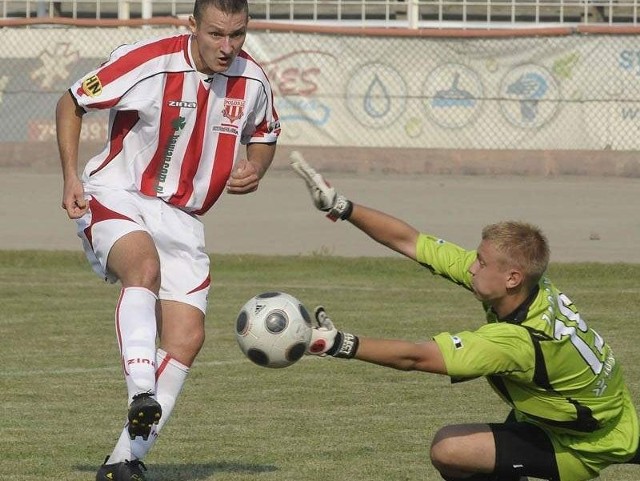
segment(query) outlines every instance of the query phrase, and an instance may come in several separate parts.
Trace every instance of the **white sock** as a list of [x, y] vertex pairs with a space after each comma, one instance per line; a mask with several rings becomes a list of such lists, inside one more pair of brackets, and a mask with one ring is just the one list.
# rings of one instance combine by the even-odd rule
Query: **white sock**
[[156, 388], [156, 398], [162, 408], [162, 415], [158, 424], [153, 426], [146, 442], [140, 436], [131, 441], [126, 426], [123, 430], [113, 452], [109, 458], [110, 463], [121, 462], [125, 460], [141, 459], [146, 455], [156, 442], [159, 432], [166, 423], [169, 418], [189, 372], [189, 368], [172, 358], [162, 349], [158, 349], [156, 355], [158, 363]]
[[127, 287], [122, 290], [116, 311], [115, 320], [123, 367], [128, 391], [129, 403], [136, 394], [155, 391], [156, 351], [156, 308], [157, 296], [148, 289], [140, 287]]

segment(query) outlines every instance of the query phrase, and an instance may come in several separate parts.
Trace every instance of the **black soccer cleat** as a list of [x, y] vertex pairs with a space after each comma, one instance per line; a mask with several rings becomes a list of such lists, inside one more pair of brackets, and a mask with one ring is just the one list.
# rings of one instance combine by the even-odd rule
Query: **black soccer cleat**
[[[146, 479], [142, 470], [146, 471], [147, 469], [143, 462], [139, 460], [127, 461], [111, 464], [103, 464], [99, 469], [96, 476], [96, 481], [145, 481]], [[104, 463], [106, 463], [109, 457], [107, 456]]]
[[132, 440], [138, 436], [142, 436], [143, 440], [147, 440], [153, 425], [158, 423], [162, 414], [162, 409], [159, 403], [154, 399], [150, 393], [142, 393], [133, 397], [133, 400], [129, 408], [128, 417], [128, 425], [127, 427], [129, 435]]

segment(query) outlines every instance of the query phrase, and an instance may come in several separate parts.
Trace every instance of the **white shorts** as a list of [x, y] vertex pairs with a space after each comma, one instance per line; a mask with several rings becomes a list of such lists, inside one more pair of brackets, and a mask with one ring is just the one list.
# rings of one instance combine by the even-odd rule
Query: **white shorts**
[[203, 224], [198, 218], [157, 198], [145, 196], [140, 193], [92, 187], [86, 191], [89, 199], [89, 209], [83, 217], [77, 220], [78, 235], [82, 240], [85, 253], [95, 272], [107, 281], [114, 283], [118, 280], [107, 268], [107, 261], [110, 250], [117, 240], [132, 231], [145, 231], [152, 237], [159, 255], [161, 274], [160, 299], [176, 301], [190, 304], [206, 313], [208, 292], [210, 285], [209, 256], [205, 252]]

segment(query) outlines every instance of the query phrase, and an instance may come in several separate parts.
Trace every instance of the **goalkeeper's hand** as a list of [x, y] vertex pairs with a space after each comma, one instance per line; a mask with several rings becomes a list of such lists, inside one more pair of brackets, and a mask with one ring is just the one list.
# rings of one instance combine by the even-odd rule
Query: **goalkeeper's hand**
[[323, 356], [328, 355], [335, 357], [348, 358], [353, 358], [357, 351], [359, 341], [357, 336], [337, 330], [331, 320], [326, 313], [323, 306], [318, 306], [315, 310], [315, 318], [317, 326], [313, 328], [312, 335], [307, 354]]
[[327, 217], [335, 222], [338, 219], [344, 220], [348, 218], [352, 212], [353, 206], [351, 202], [343, 196], [336, 193], [335, 189], [312, 167], [305, 161], [302, 155], [299, 151], [293, 151], [290, 156], [291, 165], [296, 173], [304, 180], [311, 195], [314, 204], [318, 209], [327, 213]]

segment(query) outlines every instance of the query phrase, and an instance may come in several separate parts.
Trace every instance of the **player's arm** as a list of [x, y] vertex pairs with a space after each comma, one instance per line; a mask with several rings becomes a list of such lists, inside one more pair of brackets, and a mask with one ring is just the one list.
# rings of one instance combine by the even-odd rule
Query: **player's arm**
[[352, 203], [352, 209], [351, 214], [345, 219], [368, 235], [376, 241], [416, 261], [416, 246], [419, 232], [404, 221], [382, 212], [362, 205]]
[[293, 152], [291, 156], [291, 164], [297, 174], [305, 180], [315, 205], [318, 209], [327, 212], [327, 217], [334, 221], [339, 219], [346, 220], [364, 232], [376, 241], [416, 261], [416, 247], [419, 231], [403, 221], [388, 214], [362, 205], [356, 204], [339, 194], [327, 183], [323, 177], [304, 160], [299, 152]]
[[379, 365], [406, 371], [414, 370], [442, 374], [447, 374], [444, 358], [438, 345], [434, 341], [414, 342], [409, 341], [360, 337], [336, 329], [323, 307], [317, 307], [315, 313], [317, 325], [313, 330], [312, 337], [307, 353], [322, 356], [328, 355], [341, 358], [352, 358]]
[[359, 337], [359, 346], [353, 358], [371, 363], [406, 371], [414, 370], [442, 374], [447, 374], [443, 357], [437, 344], [433, 341], [415, 342], [400, 340], [394, 340]]
[[239, 162], [232, 172], [227, 183], [227, 192], [231, 194], [245, 194], [257, 190], [260, 180], [265, 174], [274, 159], [276, 148], [276, 142], [272, 143], [249, 143], [246, 148], [247, 159]]
[[83, 116], [86, 112], [76, 104], [70, 92], [66, 91], [58, 101], [56, 109], [56, 133], [64, 183], [62, 205], [70, 218], [79, 218], [87, 211], [87, 204], [84, 198], [84, 190], [78, 174], [78, 161], [79, 143]]

